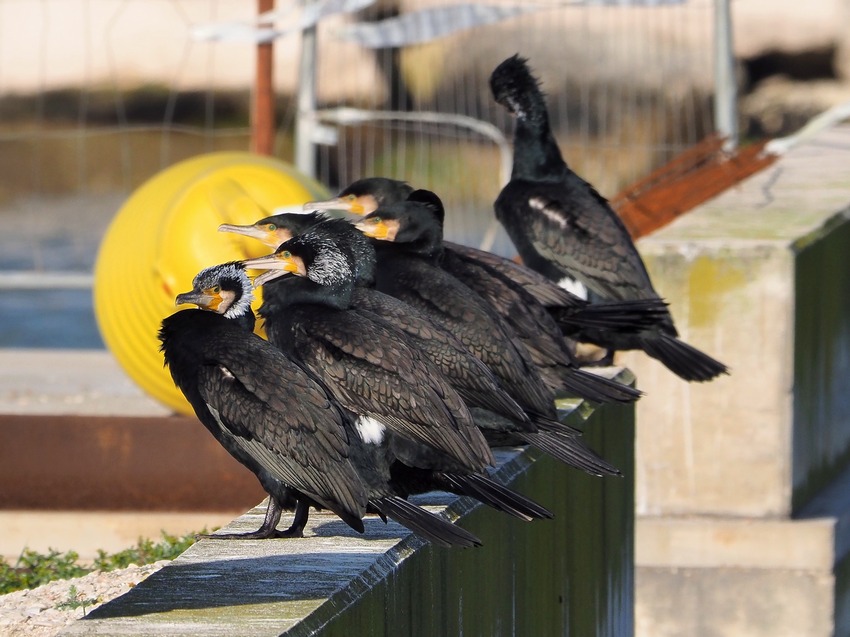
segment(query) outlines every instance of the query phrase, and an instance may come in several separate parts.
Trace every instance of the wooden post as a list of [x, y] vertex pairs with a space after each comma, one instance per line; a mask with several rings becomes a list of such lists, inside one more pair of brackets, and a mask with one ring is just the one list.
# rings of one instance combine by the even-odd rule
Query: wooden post
[[[256, 153], [266, 155], [273, 154], [275, 132], [274, 109], [274, 95], [272, 83], [273, 69], [273, 46], [272, 42], [258, 44], [255, 84], [252, 99], [251, 126], [251, 150]], [[274, 9], [274, 0], [258, 0], [258, 15]]]

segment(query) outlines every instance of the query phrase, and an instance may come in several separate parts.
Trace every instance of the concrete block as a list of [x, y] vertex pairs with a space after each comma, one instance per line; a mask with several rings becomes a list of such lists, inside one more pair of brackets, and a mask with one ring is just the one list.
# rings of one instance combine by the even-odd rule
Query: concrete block
[[829, 571], [726, 568], [718, 569], [637, 567], [636, 580], [639, 593], [636, 605], [636, 634], [640, 637], [829, 637], [833, 636], [833, 577]]
[[850, 386], [850, 279], [844, 274], [850, 270], [850, 181], [845, 170], [850, 160], [850, 127], [837, 127], [796, 148], [771, 167], [639, 242], [657, 291], [669, 301], [681, 338], [728, 364], [733, 374], [706, 384], [685, 383], [645, 354], [632, 352], [618, 360], [634, 370], [646, 395], [638, 404], [637, 483], [637, 515], [708, 515], [787, 518], [845, 468], [850, 450], [850, 396], [844, 388]]

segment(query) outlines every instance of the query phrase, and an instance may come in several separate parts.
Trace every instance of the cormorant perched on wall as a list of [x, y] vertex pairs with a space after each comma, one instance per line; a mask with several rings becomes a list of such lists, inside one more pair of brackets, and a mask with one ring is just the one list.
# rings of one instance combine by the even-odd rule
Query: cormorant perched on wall
[[555, 395], [543, 381], [527, 350], [515, 337], [511, 329], [485, 301], [466, 285], [434, 264], [430, 248], [431, 237], [408, 243], [387, 241], [377, 215], [386, 212], [388, 216], [403, 215], [406, 207], [424, 205], [417, 202], [405, 202], [383, 208], [356, 226], [374, 239], [378, 256], [376, 287], [418, 308], [455, 333], [464, 345], [494, 372], [504, 388], [530, 417], [532, 427], [514, 421], [508, 424], [479, 421], [480, 426], [494, 428], [486, 432], [495, 445], [507, 433], [510, 439], [518, 439], [535, 446], [562, 461], [596, 475], [620, 473], [577, 438], [575, 430], [558, 422], [554, 405]]
[[[515, 245], [525, 264], [556, 281], [571, 277], [586, 286], [592, 299], [658, 299], [643, 262], [625, 226], [604, 198], [589, 184], [573, 172], [564, 161], [550, 127], [544, 97], [525, 60], [516, 55], [502, 62], [492, 73], [490, 83], [494, 99], [515, 117], [513, 170], [510, 182], [503, 188], [494, 205], [496, 215]], [[691, 381], [708, 381], [727, 371], [726, 366], [679, 339], [669, 312], [664, 322], [629, 339], [622, 339], [620, 349], [641, 349], [661, 362], [682, 378]]]
[[[329, 219], [281, 245], [274, 256], [245, 261], [249, 267], [269, 268], [269, 274], [258, 276], [254, 283], [267, 285], [261, 314], [265, 316], [270, 340], [294, 355], [302, 355], [307, 366], [315, 366], [334, 397], [354, 413], [370, 416], [357, 424], [357, 431], [367, 445], [386, 448], [385, 457], [390, 457], [390, 481], [396, 493], [407, 495], [438, 489], [473, 497], [486, 504], [525, 520], [551, 516], [550, 512], [528, 499], [492, 481], [483, 471], [459, 462], [457, 454], [410, 435], [410, 426], [437, 428], [445, 418], [450, 428], [451, 411], [458, 401], [441, 381], [437, 370], [415, 361], [419, 355], [414, 348], [406, 348], [396, 340], [400, 337], [383, 319], [368, 312], [326, 305], [337, 294], [344, 300], [348, 286], [342, 285], [337, 277], [350, 278], [353, 269], [351, 253], [335, 243], [361, 235], [346, 221]], [[336, 359], [332, 364], [320, 352], [332, 342], [330, 354]], [[479, 432], [473, 428], [473, 444], [484, 441]], [[437, 401], [429, 398], [428, 393], [435, 390], [442, 395]], [[288, 273], [297, 274], [275, 282], [271, 278]], [[411, 417], [413, 422], [399, 426], [399, 420]], [[401, 382], [393, 380], [397, 367]], [[422, 387], [410, 388], [415, 379]], [[348, 324], [354, 327], [340, 329], [339, 324]], [[362, 364], [361, 358], [369, 358], [369, 365]], [[351, 329], [363, 331], [351, 337]], [[428, 415], [427, 410], [436, 408], [437, 413]], [[312, 338], [304, 332], [319, 333]], [[423, 370], [432, 377], [421, 376]]]
[[442, 241], [444, 210], [441, 200], [434, 193], [424, 190], [415, 190], [406, 201], [423, 204], [404, 206], [404, 214], [388, 220], [381, 207], [369, 219], [376, 215], [381, 216], [381, 224], [393, 230], [390, 240], [414, 244], [427, 241], [420, 246], [433, 255], [434, 264], [458, 279], [477, 293], [496, 310], [526, 347], [549, 387], [557, 393], [562, 392], [599, 402], [632, 402], [640, 396], [640, 392], [615, 381], [579, 369], [555, 320], [532, 296], [497, 272], [445, 249]]
[[[579, 432], [561, 426], [555, 434], [537, 431], [522, 407], [501, 388], [499, 380], [485, 364], [475, 356], [445, 327], [417, 308], [373, 288], [375, 273], [375, 252], [370, 240], [349, 225], [335, 221], [315, 228], [314, 232], [320, 231], [351, 247], [356, 256], [355, 279], [356, 286], [351, 297], [351, 310], [362, 311], [388, 319], [403, 331], [442, 372], [468, 405], [476, 410], [476, 424], [485, 424], [484, 433], [492, 444], [532, 443], [571, 465], [596, 475], [616, 471], [581, 442], [572, 440], [562, 444], [558, 437], [568, 432], [571, 437]], [[223, 230], [254, 237], [271, 246], [312, 226], [304, 220], [312, 215], [281, 214], [262, 219], [249, 226], [221, 226]], [[543, 421], [542, 428], [553, 429], [550, 421]], [[281, 259], [278, 267], [285, 267], [285, 259]], [[500, 431], [496, 434], [492, 428], [497, 426]]]
[[[177, 304], [193, 303], [204, 309], [181, 310], [163, 320], [159, 335], [165, 360], [174, 381], [189, 401], [200, 421], [233, 456], [255, 474], [270, 497], [267, 516], [260, 530], [240, 537], [282, 537], [300, 534], [306, 519], [307, 498], [337, 514], [356, 531], [364, 532], [362, 520], [367, 504], [367, 491], [350, 460], [344, 413], [329, 399], [325, 389], [301, 368], [268, 343], [252, 333], [255, 318], [250, 308], [252, 298], [251, 283], [240, 264], [228, 263], [203, 270], [194, 278], [193, 291], [176, 296]], [[295, 498], [300, 502], [295, 522], [288, 532], [275, 532], [282, 508]]]
[[423, 205], [402, 205], [380, 208], [359, 226], [369, 235], [408, 245], [416, 245], [418, 254], [429, 254], [432, 265], [451, 275], [480, 296], [511, 329], [510, 335], [519, 339], [529, 353], [543, 380], [551, 391], [602, 402], [631, 402], [641, 395], [638, 391], [616, 382], [579, 369], [557, 325], [547, 311], [522, 290], [510, 287], [497, 276], [474, 264], [465, 262], [442, 247], [443, 206], [438, 197], [428, 191], [414, 191], [406, 202], [410, 204], [416, 202]]
[[[264, 283], [264, 301], [260, 311], [269, 340], [320, 377], [344, 407], [364, 418], [359, 426], [373, 428], [380, 437], [386, 427], [401, 436], [428, 445], [452, 458], [461, 466], [477, 471], [494, 462], [490, 449], [474, 424], [466, 406], [435, 366], [395, 327], [379, 317], [350, 310], [354, 289], [354, 256], [349, 245], [336, 246], [335, 237], [314, 227], [287, 242], [273, 255], [244, 261], [245, 267], [268, 269], [254, 284]], [[327, 220], [325, 224], [349, 224], [343, 220]], [[303, 275], [276, 278], [288, 271]]]
[[[592, 304], [556, 284], [539, 273], [511, 260], [492, 253], [444, 240], [444, 253], [451, 253], [461, 259], [488, 268], [492, 275], [498, 273], [514, 289], [519, 286], [552, 314], [565, 336], [580, 341], [590, 342], [609, 349], [618, 349], [621, 333], [631, 337], [640, 331], [655, 326], [667, 316], [666, 303], [659, 298], [596, 303]], [[305, 210], [341, 210], [361, 216], [370, 214], [381, 206], [405, 201], [415, 189], [404, 181], [380, 177], [370, 177], [354, 181], [331, 200], [309, 202], [303, 206]]]
[[[257, 532], [212, 536], [218, 538], [300, 537], [306, 524], [309, 505], [331, 509], [359, 533], [364, 531], [362, 519], [367, 510], [393, 519], [439, 546], [480, 546], [480, 541], [473, 535], [442, 518], [405, 500], [421, 484], [433, 484], [432, 488], [454, 487], [454, 492], [467, 495], [498, 498], [503, 510], [521, 518], [552, 517], [548, 511], [506, 488], [487, 481], [448, 474], [428, 478], [395, 463], [387, 447], [362, 438], [349, 413], [341, 408], [318, 380], [274, 346], [252, 333], [255, 318], [250, 310], [251, 284], [241, 264], [228, 263], [203, 270], [195, 279], [192, 292], [178, 295], [177, 303], [194, 303], [205, 310], [181, 310], [163, 321], [160, 335], [164, 357], [175, 381], [202, 422], [235, 458], [256, 474], [271, 499], [263, 525]], [[297, 500], [296, 518], [288, 531], [275, 531], [282, 508], [290, 506]]]

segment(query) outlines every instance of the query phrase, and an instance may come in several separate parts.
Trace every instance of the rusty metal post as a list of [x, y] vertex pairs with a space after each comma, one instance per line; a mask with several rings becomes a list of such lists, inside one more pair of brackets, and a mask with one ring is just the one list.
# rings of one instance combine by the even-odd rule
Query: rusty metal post
[[[273, 42], [259, 43], [257, 49], [256, 77], [252, 99], [251, 120], [251, 150], [256, 153], [266, 155], [272, 155], [274, 148], [275, 129], [274, 112], [274, 93], [272, 84], [273, 72]], [[258, 15], [274, 9], [275, 0], [258, 0]]]

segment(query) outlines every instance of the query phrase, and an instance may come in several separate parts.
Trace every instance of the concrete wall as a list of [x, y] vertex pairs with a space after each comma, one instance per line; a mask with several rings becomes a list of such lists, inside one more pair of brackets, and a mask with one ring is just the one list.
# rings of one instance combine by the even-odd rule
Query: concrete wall
[[[106, 604], [61, 634], [66, 635], [257, 635], [386, 636], [481, 635], [559, 635], [627, 637], [634, 630], [633, 511], [633, 408], [611, 406], [589, 413], [584, 407], [569, 410], [568, 422], [586, 427], [588, 442], [623, 470], [625, 478], [594, 479], [530, 451], [511, 451], [501, 455], [497, 476], [556, 512], [555, 520], [524, 523], [472, 503], [469, 499], [432, 496], [418, 501], [449, 505], [445, 513], [483, 540], [484, 547], [472, 550], [435, 549], [396, 524], [369, 519], [365, 536], [359, 536], [329, 514], [314, 514], [303, 540], [231, 541], [202, 540], [174, 562], [120, 598]], [[235, 521], [231, 529], [257, 528], [263, 516], [260, 507]]]
[[638, 403], [636, 560], [637, 564], [637, 634], [648, 636], [781, 635], [810, 637], [850, 633], [847, 556], [850, 545], [850, 470], [850, 276], [850, 176], [850, 126], [826, 130], [796, 147], [770, 167], [641, 241], [640, 248], [659, 292], [668, 299], [683, 339], [729, 364], [732, 374], [705, 385], [683, 383], [656, 362], [636, 352], [624, 358], [648, 395]]

